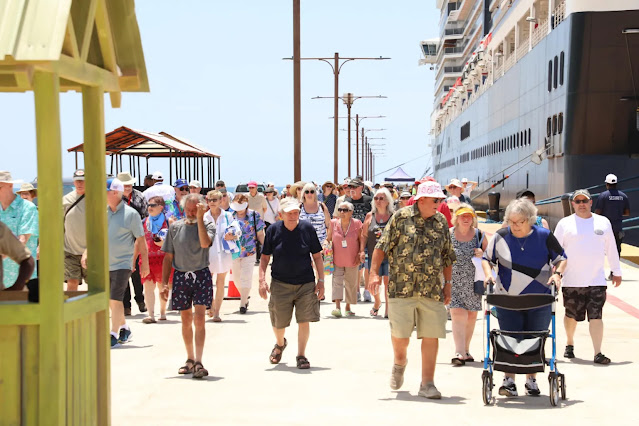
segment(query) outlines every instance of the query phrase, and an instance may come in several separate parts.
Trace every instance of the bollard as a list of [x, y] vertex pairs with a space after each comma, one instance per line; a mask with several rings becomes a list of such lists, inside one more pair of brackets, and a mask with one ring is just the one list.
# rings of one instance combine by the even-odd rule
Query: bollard
[[489, 206], [488, 215], [491, 221], [500, 222], [500, 210], [499, 206], [500, 200], [500, 192], [490, 192], [488, 195], [489, 202]]
[[561, 202], [563, 210], [563, 216], [566, 217], [571, 215], [572, 213], [572, 209], [571, 205], [570, 200], [572, 193], [567, 193], [561, 196]]

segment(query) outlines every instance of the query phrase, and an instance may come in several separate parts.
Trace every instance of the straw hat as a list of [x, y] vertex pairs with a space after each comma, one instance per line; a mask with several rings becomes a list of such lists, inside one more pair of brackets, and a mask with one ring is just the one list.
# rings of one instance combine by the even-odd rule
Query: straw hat
[[295, 182], [297, 183], [292, 184], [289, 190], [289, 194], [293, 196], [297, 195], [296, 194], [296, 192], [299, 188], [301, 190], [306, 184], [306, 182], [301, 181]]
[[20, 183], [20, 181], [16, 181], [12, 179], [11, 173], [8, 171], [0, 171], [0, 183], [8, 183], [13, 184]]
[[122, 172], [117, 174], [117, 179], [121, 181], [123, 185], [131, 185], [135, 184], [135, 177], [132, 177], [130, 173], [126, 172]]
[[18, 194], [24, 192], [37, 191], [35, 187], [30, 183], [23, 183], [20, 188], [21, 189], [15, 192]]
[[324, 192], [325, 186], [330, 185], [334, 186], [333, 187], [337, 186], [331, 181], [327, 181], [322, 185], [322, 189]]

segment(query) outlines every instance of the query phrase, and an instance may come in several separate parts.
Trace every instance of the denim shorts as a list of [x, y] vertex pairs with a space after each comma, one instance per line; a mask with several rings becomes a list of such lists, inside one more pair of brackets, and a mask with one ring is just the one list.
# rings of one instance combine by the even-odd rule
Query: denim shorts
[[510, 331], [548, 331], [552, 313], [551, 306], [545, 306], [543, 307], [521, 311], [517, 311], [500, 308], [497, 308], [499, 326], [501, 330]]
[[[389, 263], [387, 258], [385, 258], [382, 262], [380, 266], [378, 274], [380, 275], [378, 276], [389, 276]], [[369, 256], [367, 260], [366, 269], [370, 271], [372, 262], [372, 256]]]

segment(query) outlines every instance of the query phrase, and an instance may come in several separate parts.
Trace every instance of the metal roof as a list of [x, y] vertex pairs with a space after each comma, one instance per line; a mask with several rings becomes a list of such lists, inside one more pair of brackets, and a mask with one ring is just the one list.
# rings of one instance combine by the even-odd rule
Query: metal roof
[[[156, 133], [133, 129], [122, 126], [106, 134], [106, 154], [111, 155], [115, 154], [120, 155], [126, 155], [150, 158], [163, 157], [194, 157], [192, 156], [220, 158], [220, 155], [209, 151], [185, 139], [176, 137], [164, 132]], [[68, 149], [68, 152], [83, 152], [83, 144]]]

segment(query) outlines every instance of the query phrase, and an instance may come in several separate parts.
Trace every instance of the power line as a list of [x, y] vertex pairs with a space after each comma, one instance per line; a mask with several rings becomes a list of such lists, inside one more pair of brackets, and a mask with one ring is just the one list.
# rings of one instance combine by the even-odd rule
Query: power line
[[378, 176], [379, 175], [395, 169], [398, 167], [399, 167], [408, 163], [415, 161], [419, 159], [430, 155], [430, 153], [428, 153], [405, 162], [397, 165], [385, 170], [375, 174], [374, 176]]

